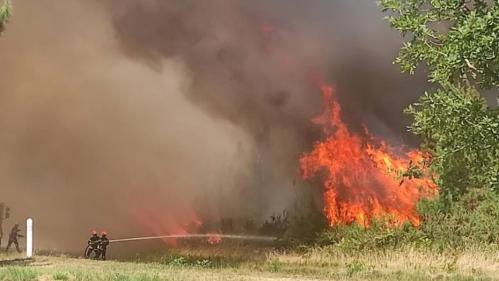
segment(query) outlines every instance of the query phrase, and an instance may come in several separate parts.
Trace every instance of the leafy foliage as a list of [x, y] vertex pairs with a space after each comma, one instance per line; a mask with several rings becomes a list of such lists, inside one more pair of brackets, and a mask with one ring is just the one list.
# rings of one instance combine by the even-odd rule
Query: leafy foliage
[[429, 68], [431, 81], [443, 83], [455, 82], [463, 78], [470, 80], [476, 80], [482, 88], [499, 87], [499, 1], [473, 0], [469, 1], [461, 0], [381, 0], [383, 10], [393, 13], [387, 18], [391, 25], [405, 35], [410, 34], [411, 38], [409, 42], [405, 43], [396, 62], [400, 64], [403, 70], [412, 73], [420, 62], [426, 62]]
[[487, 89], [499, 90], [499, 0], [381, 0], [380, 4], [385, 12], [389, 13], [387, 18], [391, 25], [410, 39], [404, 45], [396, 61], [405, 72], [413, 73], [419, 64], [425, 63], [429, 71], [429, 81], [438, 83], [441, 87], [436, 92], [424, 95], [419, 102], [408, 108], [407, 112], [415, 118], [411, 130], [423, 139], [423, 146], [433, 154], [432, 168], [439, 174], [438, 182], [442, 192], [442, 199], [448, 203], [457, 200], [471, 188], [488, 188], [499, 191], [499, 110], [488, 107], [486, 101], [480, 97], [480, 91]]
[[432, 167], [440, 177], [436, 181], [442, 187], [441, 194], [449, 202], [454, 200], [453, 196], [464, 194], [468, 189], [486, 187], [499, 191], [499, 116], [498, 111], [487, 108], [485, 101], [473, 90], [464, 91], [450, 86], [445, 90], [439, 90], [433, 94], [425, 94], [419, 102], [409, 107], [406, 111], [416, 117], [412, 127], [412, 131], [426, 140], [426, 149], [430, 150], [435, 157], [432, 162]]
[[0, 8], [0, 33], [4, 30], [5, 26], [9, 20], [12, 14], [12, 5], [10, 0], [6, 0]]
[[422, 245], [424, 236], [416, 229], [409, 224], [405, 224], [400, 227], [390, 227], [383, 221], [374, 222], [368, 229], [357, 224], [351, 225], [339, 225], [325, 231], [318, 240], [320, 245], [334, 245], [343, 252], [350, 253], [378, 250], [395, 249], [406, 247]]
[[452, 204], [448, 209], [441, 206], [446, 202], [439, 200], [421, 202], [419, 208], [423, 218], [424, 223], [419, 231], [429, 243], [432, 247], [442, 251], [450, 249], [452, 250], [467, 249], [475, 247], [490, 247], [495, 250], [499, 242], [499, 201], [499, 194], [483, 189], [481, 190], [474, 190], [464, 195], [459, 202]]

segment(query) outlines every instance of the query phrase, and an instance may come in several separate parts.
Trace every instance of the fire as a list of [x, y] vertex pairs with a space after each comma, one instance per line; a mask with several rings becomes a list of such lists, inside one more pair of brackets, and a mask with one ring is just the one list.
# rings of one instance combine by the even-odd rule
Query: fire
[[[135, 209], [130, 213], [133, 219], [140, 228], [139, 235], [144, 235], [148, 236], [155, 235], [188, 235], [196, 233], [198, 234], [203, 223], [198, 215], [191, 208], [177, 208], [179, 209], [161, 208], [149, 206], [147, 207], [143, 207], [139, 209]], [[164, 237], [162, 239], [165, 244], [172, 247], [177, 246], [177, 239], [175, 238]]]
[[420, 225], [420, 219], [416, 209], [416, 204], [420, 199], [434, 196], [438, 193], [438, 189], [431, 178], [419, 172], [427, 167], [424, 154], [416, 150], [396, 154], [394, 150], [385, 143], [374, 139], [365, 128], [365, 135], [352, 133], [342, 119], [342, 111], [331, 86], [321, 81], [320, 86], [323, 95], [324, 105], [323, 113], [312, 120], [322, 127], [326, 135], [326, 139], [315, 144], [311, 152], [302, 156], [300, 163], [303, 179], [310, 179], [324, 171], [324, 210], [330, 225], [351, 224], [355, 222], [368, 228], [373, 219], [386, 219], [391, 223], [397, 225], [409, 222], [415, 226]]
[[222, 236], [221, 238], [220, 234], [214, 233], [212, 235], [211, 233], [207, 240], [207, 242], [211, 245], [217, 245], [221, 243], [222, 241]]

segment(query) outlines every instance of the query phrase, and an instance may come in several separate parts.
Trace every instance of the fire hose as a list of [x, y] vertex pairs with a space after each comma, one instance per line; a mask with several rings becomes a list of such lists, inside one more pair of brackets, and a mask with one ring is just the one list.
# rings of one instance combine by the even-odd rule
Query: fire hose
[[108, 241], [111, 243], [125, 242], [136, 241], [150, 240], [167, 239], [181, 239], [202, 238], [213, 238], [213, 237], [222, 239], [243, 240], [249, 240], [267, 242], [273, 242], [277, 240], [277, 237], [269, 236], [240, 235], [235, 235], [213, 234], [181, 234], [177, 235], [171, 235], [151, 236], [130, 238], [116, 239]]

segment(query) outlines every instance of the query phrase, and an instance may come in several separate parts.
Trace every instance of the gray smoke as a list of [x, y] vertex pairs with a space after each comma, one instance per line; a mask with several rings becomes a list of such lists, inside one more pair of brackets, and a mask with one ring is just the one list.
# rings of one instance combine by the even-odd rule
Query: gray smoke
[[308, 122], [321, 108], [321, 96], [310, 76], [320, 73], [335, 86], [350, 125], [357, 130], [364, 122], [376, 134], [398, 143], [413, 143], [404, 132], [407, 121], [401, 116], [401, 109], [421, 93], [423, 84], [399, 74], [398, 68], [391, 63], [400, 44], [399, 36], [385, 24], [374, 1], [284, 0], [265, 1], [221, 0], [205, 1], [197, 0], [100, 0], [88, 1], [66, 0], [25, 0], [15, 2], [15, 15], [8, 29], [0, 39], [0, 174], [0, 200], [12, 205], [14, 217], [6, 226], [32, 215], [38, 227], [38, 245], [43, 248], [78, 249], [91, 228], [106, 229], [115, 237], [173, 231], [194, 219], [212, 219], [227, 216], [261, 218], [290, 206], [295, 196], [293, 185], [299, 177], [297, 160], [320, 136], [320, 130]]

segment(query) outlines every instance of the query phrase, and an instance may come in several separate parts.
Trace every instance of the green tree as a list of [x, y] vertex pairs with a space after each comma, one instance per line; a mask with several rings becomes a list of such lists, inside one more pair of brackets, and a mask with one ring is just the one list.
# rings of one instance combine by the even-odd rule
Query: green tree
[[409, 107], [406, 111], [415, 118], [410, 130], [423, 138], [423, 147], [432, 153], [433, 157], [432, 167], [437, 174], [443, 200], [450, 202], [474, 188], [489, 188], [499, 192], [499, 110], [488, 106], [481, 93], [486, 90], [498, 91], [499, 87], [499, 0], [381, 0], [380, 4], [383, 10], [388, 13], [387, 20], [408, 39], [404, 44], [396, 61], [404, 71], [412, 74], [420, 64], [424, 63], [428, 70], [428, 79], [440, 87], [434, 92], [425, 94], [419, 102]]
[[12, 5], [10, 0], [6, 0], [0, 8], [0, 33], [4, 30], [5, 26], [9, 20], [12, 14]]

